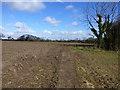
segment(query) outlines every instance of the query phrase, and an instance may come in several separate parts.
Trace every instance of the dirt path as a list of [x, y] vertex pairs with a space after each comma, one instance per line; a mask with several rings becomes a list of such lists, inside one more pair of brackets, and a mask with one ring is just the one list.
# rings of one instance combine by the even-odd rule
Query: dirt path
[[58, 83], [57, 87], [60, 88], [73, 88], [77, 87], [77, 85], [76, 81], [77, 81], [75, 69], [75, 63], [73, 59], [69, 48], [65, 47], [63, 47], [64, 52], [63, 50], [62, 55], [62, 57], [60, 62], [60, 66], [59, 75], [58, 73], [59, 77]]

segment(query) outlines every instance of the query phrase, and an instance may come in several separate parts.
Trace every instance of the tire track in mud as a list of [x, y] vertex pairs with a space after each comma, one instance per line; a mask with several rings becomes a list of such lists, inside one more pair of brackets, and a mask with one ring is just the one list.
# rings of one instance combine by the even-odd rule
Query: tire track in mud
[[61, 56], [62, 49], [60, 48], [62, 47], [60, 47], [57, 45], [56, 45], [52, 47], [49, 51], [47, 55], [48, 55], [48, 59], [47, 57], [48, 61], [50, 61], [51, 65], [52, 69], [51, 67], [52, 73], [52, 77], [49, 82], [49, 88], [56, 88], [56, 87], [58, 80], [59, 77], [58, 74], [60, 66], [60, 62], [62, 54]]
[[51, 88], [74, 88], [78, 87], [77, 83], [78, 84], [76, 80], [77, 80], [76, 78], [75, 65], [74, 61], [70, 52], [70, 49], [65, 46], [58, 46], [55, 51], [55, 48], [50, 50], [49, 54], [51, 55], [49, 56], [53, 56], [53, 55], [50, 54], [56, 53], [54, 55], [55, 59], [54, 57], [54, 61], [53, 59], [52, 62], [51, 61], [54, 70], [53, 73], [53, 78], [51, 78], [51, 83], [49, 84]]
[[74, 61], [70, 52], [70, 49], [69, 48], [64, 46], [63, 49], [65, 51], [62, 52], [62, 56], [60, 64], [60, 68], [59, 72], [58, 76], [59, 74], [59, 79], [57, 87], [60, 88], [76, 88], [77, 86], [76, 80], [78, 80], [76, 78], [75, 65]]

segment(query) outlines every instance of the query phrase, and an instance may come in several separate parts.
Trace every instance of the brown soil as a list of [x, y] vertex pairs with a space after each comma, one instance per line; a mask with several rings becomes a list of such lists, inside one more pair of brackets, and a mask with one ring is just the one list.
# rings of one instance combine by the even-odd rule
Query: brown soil
[[[110, 83], [111, 84], [106, 83], [108, 84], [100, 83], [103, 81], [98, 82], [98, 80], [104, 80], [102, 79], [98, 79], [98, 77], [99, 76], [95, 76], [96, 74], [95, 70], [91, 67], [89, 68], [90, 65], [85, 61], [85, 62], [83, 61], [87, 59], [83, 57], [88, 54], [86, 54], [81, 52], [77, 52], [73, 50], [68, 46], [65, 46], [56, 42], [30, 42], [8, 41], [3, 41], [3, 45], [2, 52], [3, 50], [2, 57], [2, 64], [3, 68], [2, 69], [3, 73], [2, 78], [3, 79], [2, 83], [2, 87], [5, 88], [95, 88], [98, 86], [99, 88], [104, 87], [102, 88], [109, 87], [114, 87], [116, 84], [115, 85]], [[89, 71], [90, 70], [91, 70], [92, 80], [93, 80], [97, 79], [95, 82], [90, 82], [89, 77], [87, 80], [86, 77], [87, 77], [85, 73]], [[110, 82], [114, 81], [115, 80], [111, 80]]]

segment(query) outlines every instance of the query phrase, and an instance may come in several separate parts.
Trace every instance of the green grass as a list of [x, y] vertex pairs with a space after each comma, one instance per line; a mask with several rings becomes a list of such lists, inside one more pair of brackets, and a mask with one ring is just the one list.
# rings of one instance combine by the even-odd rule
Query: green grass
[[[112, 87], [117, 87], [118, 79], [117, 74], [118, 76], [118, 54], [116, 52], [112, 51], [107, 51], [96, 49], [85, 47], [71, 47], [76, 55], [77, 61], [76, 63], [77, 67], [81, 67], [81, 65], [84, 69], [85, 67], [86, 72], [83, 72], [81, 68], [77, 71], [78, 76], [83, 76], [82, 77], [80, 77], [79, 82], [82, 78], [83, 77], [85, 77], [85, 81], [86, 80], [95, 85], [95, 87], [97, 87], [101, 88], [102, 84], [100, 84], [98, 85], [99, 80], [103, 80], [100, 82], [105, 83], [103, 84], [107, 86], [109, 85], [110, 87], [114, 86]], [[111, 83], [111, 81], [108, 80], [111, 78], [112, 78], [112, 82], [115, 82], [113, 83]]]
[[99, 50], [90, 48], [79, 46], [81, 47], [77, 47], [74, 46], [72, 47], [74, 50], [78, 50], [91, 52], [99, 52], [110, 53], [114, 53], [110, 51]]

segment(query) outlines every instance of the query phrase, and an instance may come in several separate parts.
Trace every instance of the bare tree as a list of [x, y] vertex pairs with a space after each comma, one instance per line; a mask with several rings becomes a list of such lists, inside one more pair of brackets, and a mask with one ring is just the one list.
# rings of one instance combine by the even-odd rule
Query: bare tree
[[117, 11], [117, 3], [113, 2], [98, 2], [100, 3], [95, 3], [91, 5], [88, 6], [86, 12], [87, 12], [86, 17], [87, 23], [88, 21], [89, 27], [90, 29], [97, 38], [97, 46], [98, 48], [102, 48], [103, 37], [105, 37], [108, 41], [111, 35], [110, 34], [113, 22], [115, 22], [115, 19], [116, 21], [118, 15], [116, 14], [118, 14]]

